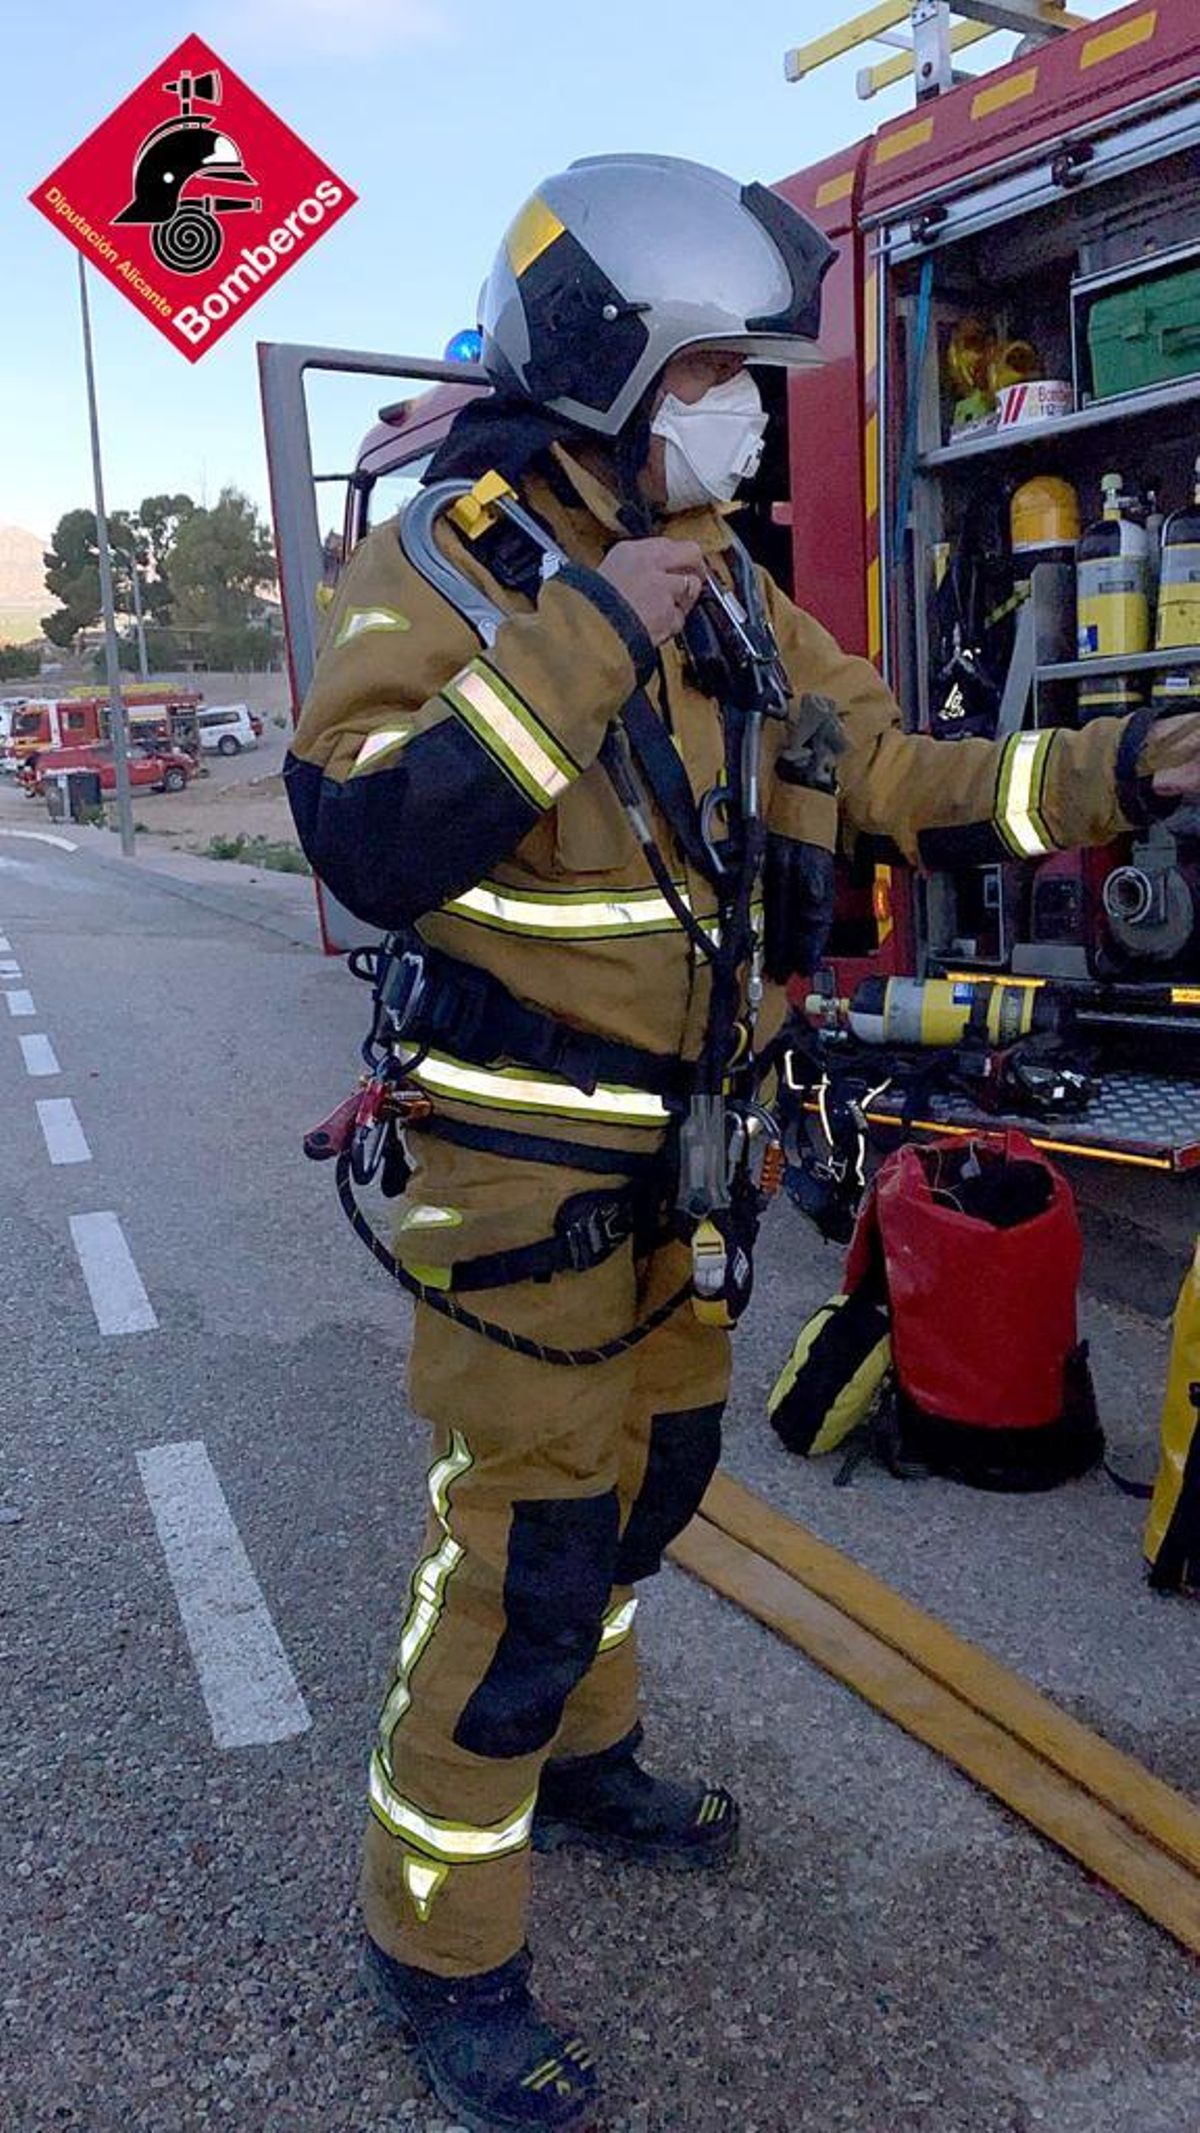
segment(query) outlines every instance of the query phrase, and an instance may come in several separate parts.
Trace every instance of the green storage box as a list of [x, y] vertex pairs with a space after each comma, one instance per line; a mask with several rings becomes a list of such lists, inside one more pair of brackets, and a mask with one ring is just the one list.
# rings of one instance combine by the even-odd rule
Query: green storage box
[[1198, 266], [1127, 286], [1097, 299], [1090, 308], [1087, 327], [1094, 397], [1105, 398], [1200, 373], [1200, 270]]

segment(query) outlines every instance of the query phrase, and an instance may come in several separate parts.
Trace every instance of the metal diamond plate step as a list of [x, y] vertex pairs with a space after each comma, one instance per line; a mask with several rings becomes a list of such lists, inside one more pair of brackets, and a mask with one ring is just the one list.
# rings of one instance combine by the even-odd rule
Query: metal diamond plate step
[[[1022, 1131], [1039, 1147], [1104, 1160], [1122, 1161], [1163, 1170], [1186, 1171], [1200, 1167], [1200, 1079], [1115, 1071], [1104, 1074], [1101, 1090], [1082, 1118], [1040, 1124], [1026, 1117], [983, 1114], [963, 1096], [932, 1094], [921, 1118], [912, 1123], [918, 1130], [979, 1131], [1010, 1125]], [[899, 1121], [883, 1097], [868, 1115], [879, 1126]]]

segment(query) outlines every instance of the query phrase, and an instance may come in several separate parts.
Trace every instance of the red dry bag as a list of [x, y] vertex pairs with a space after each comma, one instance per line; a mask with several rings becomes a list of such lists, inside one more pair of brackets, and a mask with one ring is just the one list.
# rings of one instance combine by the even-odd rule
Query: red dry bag
[[1090, 1469], [1102, 1456], [1103, 1442], [1075, 1313], [1082, 1240], [1069, 1184], [1020, 1132], [903, 1146], [882, 1165], [857, 1223], [847, 1269], [847, 1288], [882, 1278], [889, 1304], [901, 1455], [981, 1487], [1018, 1490], [1048, 1487]]

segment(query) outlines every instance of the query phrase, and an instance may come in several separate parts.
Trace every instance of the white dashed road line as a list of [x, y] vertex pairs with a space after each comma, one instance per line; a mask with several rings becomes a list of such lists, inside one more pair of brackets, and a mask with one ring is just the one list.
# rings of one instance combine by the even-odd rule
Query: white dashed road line
[[55, 1165], [77, 1164], [92, 1161], [91, 1152], [73, 1103], [69, 1098], [38, 1100], [36, 1107], [51, 1163]]
[[312, 1726], [310, 1716], [202, 1441], [162, 1445], [136, 1455], [207, 1708], [215, 1743], [222, 1748], [264, 1745], [293, 1737]]
[[8, 1005], [8, 1010], [11, 1017], [32, 1016], [36, 1011], [31, 993], [27, 990], [7, 990], [4, 995]]
[[0, 954], [8, 955], [11, 952], [10, 943], [7, 937], [0, 935]]
[[70, 1229], [101, 1334], [114, 1335], [153, 1330], [159, 1324], [114, 1212], [94, 1212], [70, 1217]]
[[19, 1041], [27, 1073], [32, 1077], [59, 1075], [61, 1069], [49, 1038], [43, 1034], [21, 1035]]
[[22, 840], [39, 842], [72, 853], [78, 849], [77, 843], [51, 833], [10, 828], [0, 826], [0, 835]]
[[20, 965], [17, 961], [9, 959], [0, 960], [0, 978], [12, 979], [19, 978], [22, 974]]

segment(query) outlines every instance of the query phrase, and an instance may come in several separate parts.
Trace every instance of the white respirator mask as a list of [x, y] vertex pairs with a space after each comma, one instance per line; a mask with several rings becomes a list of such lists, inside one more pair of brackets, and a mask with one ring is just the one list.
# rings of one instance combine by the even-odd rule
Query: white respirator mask
[[668, 393], [651, 421], [651, 431], [665, 442], [666, 505], [669, 511], [679, 511], [718, 501], [731, 502], [739, 483], [754, 474], [761, 460], [767, 419], [756, 382], [744, 369], [728, 380], [710, 388], [697, 400], [688, 402]]

